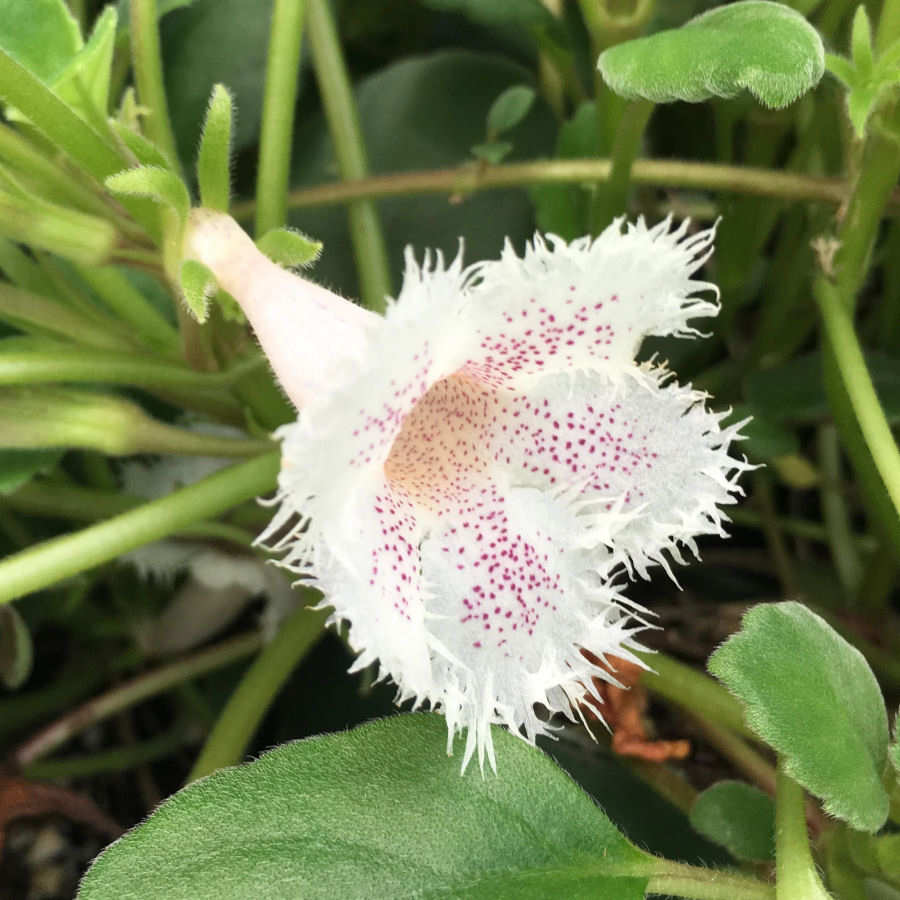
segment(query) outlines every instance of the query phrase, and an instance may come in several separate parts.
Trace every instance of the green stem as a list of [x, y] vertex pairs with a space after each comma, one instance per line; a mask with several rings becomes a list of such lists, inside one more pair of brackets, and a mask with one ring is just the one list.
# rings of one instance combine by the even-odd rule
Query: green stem
[[[660, 859], [654, 867], [654, 872], [648, 880], [646, 895], [666, 895], [687, 898], [691, 900], [775, 900], [775, 890], [772, 885], [751, 877], [724, 870], [696, 866]], [[806, 900], [805, 896], [797, 894], [792, 900]]]
[[[101, 490], [66, 484], [59, 484], [38, 480], [33, 480], [14, 492], [0, 499], [0, 511], [4, 507], [37, 516], [92, 522], [119, 515], [147, 503], [145, 498], [134, 496], [119, 491]], [[250, 546], [255, 538], [249, 531], [236, 525], [217, 521], [192, 523], [172, 535], [180, 538], [225, 540], [242, 546]]]
[[755, 472], [753, 498], [760, 512], [763, 533], [782, 588], [785, 594], [795, 594], [798, 588], [793, 571], [793, 566], [788, 549], [779, 525], [775, 507], [771, 479], [764, 470]]
[[132, 60], [140, 103], [148, 110], [144, 122], [148, 136], [163, 152], [178, 172], [180, 165], [174, 134], [171, 124], [163, 77], [161, 52], [158, 27], [158, 12], [156, 0], [130, 0], [130, 25]]
[[258, 237], [270, 230], [284, 225], [286, 220], [292, 135], [297, 92], [305, 0], [275, 0], [271, 21], [269, 48], [263, 104], [256, 196], [256, 215], [255, 232]]
[[[334, 182], [292, 191], [287, 199], [289, 208], [304, 208], [344, 204], [363, 199], [424, 194], [464, 195], [481, 190], [504, 188], [546, 183], [564, 184], [602, 182], [609, 178], [612, 167], [610, 159], [566, 159], [485, 166], [467, 166], [375, 176], [348, 181]], [[837, 206], [846, 200], [848, 189], [846, 180], [840, 178], [809, 175], [751, 167], [667, 160], [634, 160], [630, 180], [641, 185], [689, 188], [779, 198], [786, 200], [820, 202]], [[242, 219], [252, 214], [253, 204], [235, 204], [234, 215]], [[893, 214], [900, 210], [900, 193], [893, 191], [886, 196]]]
[[783, 759], [779, 759], [776, 782], [776, 900], [828, 900], [830, 895], [826, 892], [819, 879], [810, 850], [804, 806], [803, 789], [785, 772]]
[[256, 652], [262, 644], [262, 639], [258, 633], [249, 633], [197, 652], [125, 682], [73, 709], [23, 743], [11, 755], [10, 760], [17, 768], [23, 768], [50, 754], [77, 734], [100, 721], [187, 681], [224, 667]]
[[[351, 180], [364, 178], [368, 170], [365, 148], [350, 80], [341, 49], [336, 26], [327, 0], [309, 0], [307, 17], [314, 68], [342, 179]], [[351, 238], [354, 248], [363, 303], [375, 312], [384, 312], [387, 298], [391, 293], [391, 281], [384, 238], [376, 206], [371, 200], [358, 198], [350, 203], [348, 211]]]
[[177, 351], [179, 338], [176, 330], [159, 310], [149, 302], [142, 292], [137, 289], [121, 271], [113, 267], [85, 267], [79, 267], [79, 274], [100, 297], [104, 304], [122, 320], [134, 328], [139, 335], [175, 355]]
[[837, 432], [833, 425], [822, 425], [818, 432], [818, 455], [823, 477], [820, 489], [820, 500], [832, 558], [847, 599], [856, 593], [863, 575], [862, 564], [853, 540], [849, 513], [842, 490], [841, 458]]
[[648, 101], [635, 101], [626, 105], [619, 116], [611, 151], [611, 164], [610, 175], [603, 188], [597, 190], [592, 206], [591, 227], [593, 234], [599, 234], [616, 216], [628, 213], [628, 195], [634, 161], [640, 150], [644, 133], [655, 106]]
[[647, 689], [687, 710], [754, 740], [758, 739], [746, 724], [742, 707], [739, 701], [710, 677], [662, 653], [645, 652], [637, 655], [653, 670], [642, 673], [641, 682]]
[[842, 383], [869, 451], [895, 508], [896, 514], [900, 517], [900, 455], [868, 371], [863, 354], [857, 339], [851, 314], [835, 286], [821, 276], [815, 281], [814, 292], [823, 320], [827, 341], [835, 359]]
[[185, 391], [224, 391], [229, 389], [233, 384], [261, 366], [262, 358], [257, 356], [222, 373], [205, 373], [146, 357], [109, 350], [92, 349], [88, 354], [82, 349], [64, 347], [51, 351], [3, 351], [0, 342], [0, 386], [70, 382], [121, 384], [147, 388], [162, 388]]
[[149, 503], [73, 534], [50, 539], [0, 561], [0, 602], [7, 602], [108, 561], [139, 546], [175, 534], [190, 525], [220, 515], [232, 507], [273, 489], [279, 466], [279, 453], [272, 452], [229, 467], [161, 499]]
[[[293, 670], [323, 633], [327, 612], [309, 609], [305, 602], [285, 621], [272, 641], [267, 644], [249, 669], [230, 698], [208, 738], [186, 781], [193, 781], [221, 768], [239, 763], [252, 737], [276, 696]], [[306, 601], [310, 599], [312, 592], [306, 590]]]
[[184, 726], [179, 725], [166, 733], [145, 741], [90, 754], [72, 755], [50, 760], [40, 760], [25, 766], [23, 773], [26, 777], [36, 779], [85, 778], [108, 773], [123, 772], [174, 754], [191, 740]]

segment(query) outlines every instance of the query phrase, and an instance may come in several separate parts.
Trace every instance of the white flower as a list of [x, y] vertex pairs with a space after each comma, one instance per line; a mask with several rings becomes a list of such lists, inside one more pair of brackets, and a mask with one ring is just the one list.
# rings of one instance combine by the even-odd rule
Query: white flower
[[442, 710], [448, 721], [448, 753], [457, 732], [468, 729], [463, 769], [475, 753], [495, 766], [489, 725], [502, 722], [531, 741], [549, 728], [534, 706], [572, 716], [595, 677], [614, 679], [581, 652], [630, 659], [645, 613], [620, 594], [622, 573], [644, 575], [655, 562], [668, 567], [700, 534], [723, 534], [720, 505], [736, 502], [738, 476], [748, 465], [727, 455], [738, 426], [720, 428], [721, 415], [706, 411], [703, 394], [672, 382], [664, 368], [634, 363], [646, 335], [695, 335], [688, 321], [718, 313], [717, 288], [691, 277], [712, 252], [713, 229], [688, 236], [687, 227], [615, 224], [596, 239], [535, 238], [522, 259], [507, 245], [499, 260], [463, 267], [460, 255], [448, 266], [439, 254], [419, 266], [408, 251], [402, 291], [381, 320], [259, 259], [252, 263], [253, 245], [223, 216], [196, 217], [187, 248], [216, 272], [222, 286], [240, 300], [285, 388], [302, 409], [298, 421], [279, 430], [283, 451], [276, 516], [265, 534], [291, 572], [316, 579], [336, 622], [347, 621], [359, 668], [375, 663], [398, 684], [399, 697]]

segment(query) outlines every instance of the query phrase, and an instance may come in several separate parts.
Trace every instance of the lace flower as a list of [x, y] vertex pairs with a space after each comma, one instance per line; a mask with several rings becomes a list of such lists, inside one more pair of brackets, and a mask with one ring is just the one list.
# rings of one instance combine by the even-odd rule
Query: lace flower
[[642, 339], [649, 335], [695, 336], [689, 321], [718, 313], [716, 286], [691, 278], [712, 252], [713, 229], [690, 235], [687, 226], [614, 223], [596, 239], [563, 240], [537, 236], [521, 258], [507, 245], [499, 259], [463, 267], [461, 254], [448, 265], [438, 253], [419, 265], [408, 250], [402, 290], [381, 319], [256, 257], [252, 242], [226, 217], [197, 211], [187, 247], [241, 303], [287, 392], [301, 408], [299, 420], [279, 431], [283, 453], [276, 515], [265, 534], [292, 573], [315, 579], [333, 613], [330, 621], [349, 623], [349, 641], [359, 654], [353, 670], [375, 663], [399, 686], [398, 701], [413, 698], [445, 713], [450, 751], [455, 733], [467, 730], [463, 770], [475, 753], [495, 766], [489, 725], [500, 722], [532, 742], [549, 727], [534, 707], [574, 716], [594, 677], [615, 681], [601, 662], [611, 655], [632, 660], [645, 613], [620, 594], [621, 574], [645, 576], [652, 565], [681, 561], [684, 547], [696, 555], [696, 536], [723, 533], [721, 505], [735, 502], [737, 477], [748, 465], [727, 455], [739, 426], [721, 427], [722, 415], [706, 410], [705, 395], [674, 382], [664, 367], [634, 363]]

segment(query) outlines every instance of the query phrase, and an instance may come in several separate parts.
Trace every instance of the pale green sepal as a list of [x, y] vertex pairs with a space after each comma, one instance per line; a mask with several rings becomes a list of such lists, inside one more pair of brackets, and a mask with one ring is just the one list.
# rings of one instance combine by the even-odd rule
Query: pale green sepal
[[527, 114], [534, 102], [536, 94], [534, 89], [526, 85], [514, 85], [503, 91], [492, 104], [487, 115], [487, 127], [488, 135], [493, 138], [517, 125]]
[[224, 212], [228, 211], [230, 196], [230, 160], [233, 114], [233, 101], [231, 93], [221, 84], [216, 84], [213, 88], [203, 129], [197, 161], [197, 176], [202, 207]]
[[201, 262], [194, 260], [183, 260], [180, 271], [180, 284], [183, 299], [189, 311], [200, 324], [204, 323], [208, 320], [210, 299], [217, 289], [217, 284], [214, 274]]
[[0, 606], [0, 681], [7, 689], [14, 690], [24, 684], [31, 672], [33, 663], [33, 650], [31, 636], [23, 619], [12, 605]]
[[181, 221], [185, 221], [190, 208], [190, 197], [186, 186], [173, 172], [158, 166], [139, 166], [110, 176], [104, 181], [107, 187], [112, 193], [145, 197], [173, 208], [178, 214]]
[[825, 811], [861, 831], [874, 832], [883, 826], [888, 814], [889, 798], [882, 782], [888, 754], [888, 717], [879, 685], [863, 655], [818, 616], [797, 601], [756, 605], [745, 614], [741, 629], [712, 654], [707, 666], [745, 706], [746, 720], [754, 732], [780, 755], [788, 775], [823, 801]]
[[713, 9], [694, 18], [681, 27], [615, 45], [601, 54], [597, 66], [612, 90], [627, 98], [641, 98], [656, 102], [686, 101], [698, 102], [715, 97], [731, 98], [746, 89], [765, 106], [779, 108], [789, 105], [817, 84], [824, 71], [824, 48], [818, 32], [796, 11], [784, 5], [766, 0], [744, 0]]
[[311, 266], [319, 257], [323, 246], [321, 242], [315, 241], [298, 231], [283, 227], [270, 230], [256, 241], [257, 248], [270, 259], [282, 266], [290, 268]]

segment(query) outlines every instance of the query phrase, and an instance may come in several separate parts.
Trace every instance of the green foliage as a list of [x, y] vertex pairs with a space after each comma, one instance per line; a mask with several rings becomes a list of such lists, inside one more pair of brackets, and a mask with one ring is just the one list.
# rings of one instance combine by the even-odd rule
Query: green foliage
[[[484, 139], [484, 123], [490, 106], [501, 92], [530, 78], [527, 69], [495, 55], [454, 50], [436, 52], [398, 62], [358, 82], [356, 99], [371, 172], [377, 174], [458, 165], [470, 159], [470, 148]], [[386, 198], [378, 202], [395, 286], [400, 284], [404, 248], [409, 245], [439, 249], [452, 258], [463, 235], [467, 260], [495, 257], [507, 236], [518, 247], [533, 234], [533, 218], [526, 194], [512, 189], [467, 195], [458, 203], [448, 204], [444, 196], [417, 196]], [[359, 295], [343, 209], [295, 210], [290, 215], [291, 224], [322, 241], [325, 250], [316, 268], [317, 277], [350, 297]], [[294, 186], [331, 180], [336, 165], [333, 147], [323, 118], [312, 116], [298, 122], [297, 132], [304, 138], [295, 148], [292, 168]], [[509, 133], [515, 146], [508, 159], [517, 160], [543, 156], [552, 150], [554, 123], [545, 105], [538, 99], [528, 116]]]
[[536, 98], [535, 90], [531, 87], [526, 85], [514, 85], [501, 93], [490, 107], [486, 119], [488, 136], [492, 138], [505, 132], [517, 125], [527, 114], [533, 105]]
[[198, 261], [189, 259], [182, 261], [180, 269], [180, 285], [182, 298], [187, 308], [197, 322], [204, 323], [208, 318], [210, 300], [217, 288], [217, 283], [213, 274], [205, 265]]
[[[761, 415], [777, 423], [811, 423], [824, 420], [829, 416], [830, 408], [822, 379], [822, 356], [818, 351], [797, 356], [782, 365], [749, 373], [745, 381], [745, 395], [751, 407]], [[866, 352], [866, 363], [890, 424], [900, 424], [900, 361], [895, 356], [875, 350]]]
[[170, 207], [177, 213], [180, 220], [184, 222], [190, 209], [190, 196], [186, 187], [179, 177], [168, 169], [155, 166], [140, 166], [109, 176], [104, 182], [111, 192], [118, 195], [146, 197], [157, 203]]
[[862, 139], [868, 121], [880, 105], [895, 96], [900, 82], [900, 37], [880, 54], [876, 55], [873, 49], [871, 27], [865, 7], [861, 5], [857, 8], [853, 21], [851, 36], [851, 60], [832, 54], [826, 54], [826, 67], [847, 89], [847, 104], [848, 114], [856, 136]]
[[741, 782], [733, 781], [720, 781], [701, 793], [691, 808], [690, 821], [693, 828], [711, 840], [727, 848], [737, 859], [749, 861], [763, 861], [775, 859], [775, 807], [771, 798], [756, 788]]
[[311, 266], [318, 259], [322, 251], [322, 243], [311, 239], [298, 231], [287, 228], [277, 228], [269, 231], [256, 241], [257, 248], [277, 264], [290, 268]]
[[616, 93], [629, 98], [642, 98], [660, 103], [681, 100], [697, 102], [716, 97], [732, 98], [746, 89], [766, 107], [779, 108], [789, 105], [817, 84], [824, 72], [824, 49], [817, 31], [799, 14], [782, 4], [763, 0], [741, 0], [709, 11], [691, 20], [681, 27], [617, 45], [602, 53], [597, 64], [605, 80]]
[[380, 895], [394, 897], [430, 894], [464, 898], [613, 897], [619, 900], [638, 900], [644, 896], [645, 879], [621, 875], [638, 871], [648, 858], [620, 835], [598, 807], [545, 756], [499, 728], [494, 731], [499, 775], [482, 775], [473, 767], [461, 777], [458, 759], [446, 756], [446, 723], [442, 717], [420, 713], [375, 721], [352, 731], [284, 745], [243, 767], [223, 770], [184, 789], [160, 807], [152, 817], [100, 856], [82, 883], [79, 900], [126, 900], [151, 894], [174, 899], [280, 898], [294, 890], [306, 897], [370, 897], [375, 884]]
[[13, 605], [0, 606], [0, 682], [6, 688], [12, 690], [19, 688], [27, 679], [31, 671], [33, 663], [33, 647], [30, 633], [24, 621]]
[[82, 46], [83, 42], [78, 25], [63, 0], [1, 0], [0, 5], [0, 47], [21, 64], [46, 83], [52, 83], [65, 69]]
[[836, 633], [819, 617], [796, 601], [755, 606], [744, 617], [741, 630], [710, 656], [708, 667], [745, 705], [747, 720], [753, 730], [783, 757], [788, 774], [823, 801], [826, 811], [863, 831], [877, 831], [885, 822], [889, 803], [881, 778], [887, 758], [888, 734], [887, 717], [878, 683], [860, 652]]
[[202, 207], [227, 212], [230, 198], [230, 152], [233, 112], [233, 104], [231, 94], [222, 84], [216, 84], [213, 89], [203, 129], [197, 160], [197, 176]]
[[0, 454], [0, 496], [11, 493], [29, 481], [36, 475], [48, 472], [55, 468], [64, 453], [60, 450], [29, 450], [1, 449]]

